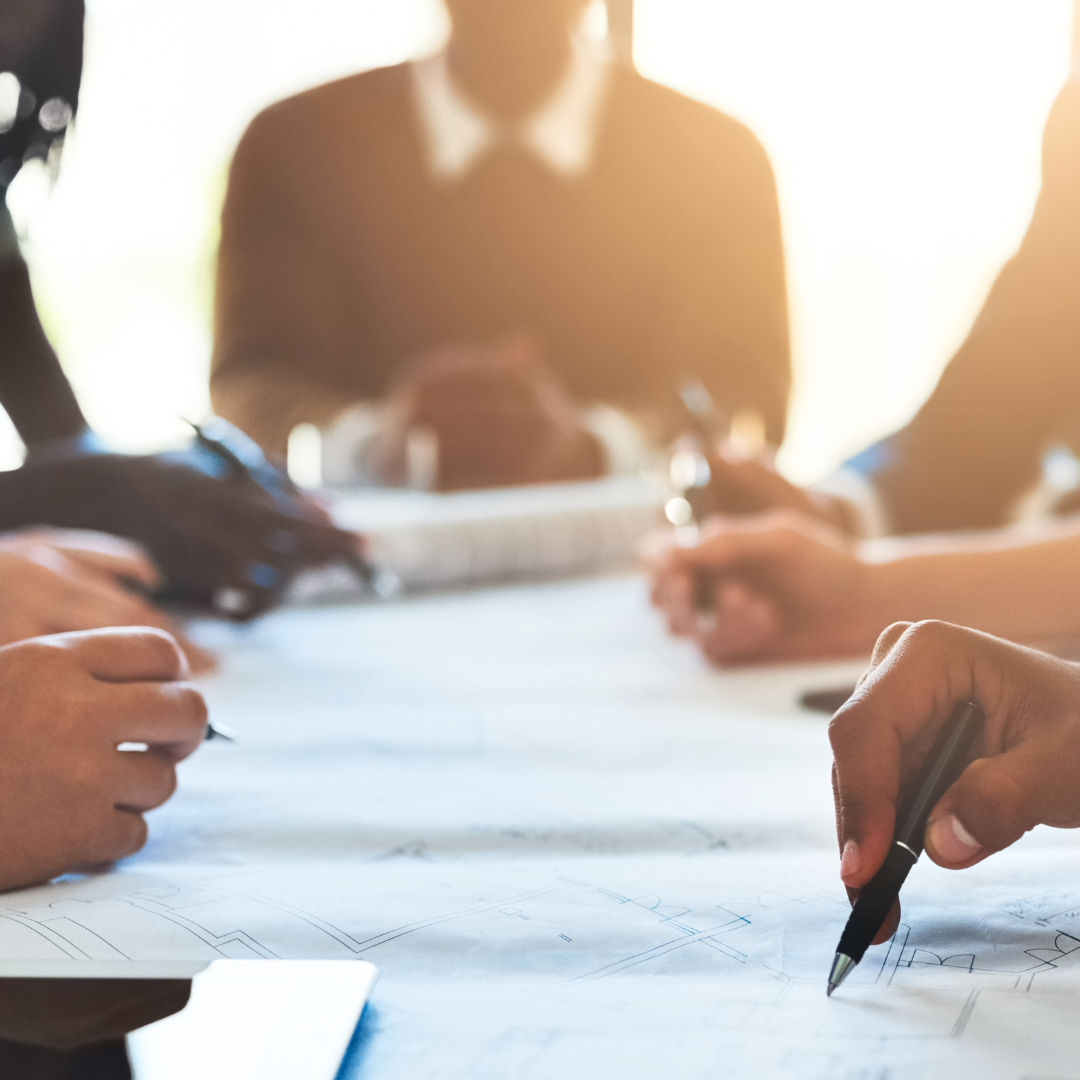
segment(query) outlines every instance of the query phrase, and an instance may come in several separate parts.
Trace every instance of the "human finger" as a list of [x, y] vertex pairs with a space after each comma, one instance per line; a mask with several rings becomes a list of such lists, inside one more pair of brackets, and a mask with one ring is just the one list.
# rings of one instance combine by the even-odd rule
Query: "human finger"
[[114, 805], [118, 809], [142, 813], [162, 805], [172, 796], [176, 787], [175, 764], [172, 759], [153, 749], [145, 751], [118, 751], [112, 794]]
[[124, 578], [152, 587], [160, 581], [160, 573], [148, 553], [139, 545], [127, 539], [91, 530], [52, 529], [41, 532], [41, 540], [76, 565], [115, 578]]
[[111, 863], [134, 854], [145, 845], [148, 835], [148, 826], [140, 812], [113, 806], [102, 818], [80, 846], [80, 863], [90, 866]]
[[890, 627], [883, 649], [876, 650], [877, 661], [847, 703], [835, 714], [829, 729], [836, 773], [838, 836], [842, 852], [841, 875], [846, 885], [859, 888], [874, 874], [885, 858], [894, 828], [896, 804], [903, 778], [919, 765], [957, 701], [977, 696], [972, 673], [975, 659], [992, 639], [973, 631], [936, 622]]
[[749, 562], [759, 564], [771, 561], [781, 562], [802, 545], [811, 544], [817, 539], [806, 529], [811, 523], [802, 521], [799, 516], [788, 511], [777, 511], [745, 519], [715, 518], [710, 520], [707, 536], [698, 544], [673, 550], [671, 558], [674, 565], [686, 567], [705, 567], [721, 570]]
[[204, 740], [208, 713], [205, 700], [195, 685], [185, 681], [165, 682], [130, 682], [100, 686], [95, 694], [103, 715], [108, 715], [113, 743], [142, 743], [158, 749], [169, 761], [179, 761], [195, 750]]
[[728, 578], [714, 585], [714, 609], [703, 616], [699, 612], [697, 622], [699, 641], [709, 659], [718, 664], [730, 663], [764, 654], [775, 644], [782, 630], [782, 620], [775, 606], [769, 599], [754, 591], [744, 582], [734, 578]]
[[1075, 740], [1050, 738], [1044, 740], [1031, 738], [997, 756], [981, 758], [971, 763], [933, 809], [926, 831], [926, 852], [935, 862], [947, 868], [960, 869], [976, 863], [1011, 844], [1039, 824], [1076, 825], [1076, 808], [1059, 818], [1061, 793], [1072, 791], [1080, 762], [1080, 755]]
[[92, 677], [100, 681], [114, 683], [150, 681], [167, 681], [186, 678], [188, 671], [186, 659], [172, 635], [162, 630], [151, 627], [128, 627], [107, 628], [52, 636], [44, 641], [48, 646], [67, 650]]

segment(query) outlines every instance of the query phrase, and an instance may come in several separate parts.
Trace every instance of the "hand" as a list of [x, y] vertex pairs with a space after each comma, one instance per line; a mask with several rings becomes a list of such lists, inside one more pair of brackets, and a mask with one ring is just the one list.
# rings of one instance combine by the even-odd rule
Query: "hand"
[[[880, 635], [869, 670], [852, 698], [838, 711], [829, 728], [834, 755], [833, 780], [843, 881], [853, 895], [870, 880], [885, 858], [894, 830], [895, 809], [905, 781], [915, 773], [957, 702], [974, 699], [986, 713], [984, 732], [973, 761], [932, 810], [925, 835], [927, 855], [939, 865], [956, 870], [971, 866], [1009, 845], [1040, 823], [1068, 829], [1080, 826], [1080, 666], [975, 631], [939, 622], [897, 623]], [[893, 934], [899, 918], [898, 905], [877, 937], [881, 942]]]
[[421, 358], [387, 399], [386, 420], [375, 452], [380, 474], [390, 483], [405, 484], [408, 476], [408, 443], [411, 432], [426, 428], [436, 439], [438, 463], [437, 488], [445, 490], [544, 482], [598, 476], [602, 470], [602, 455], [596, 440], [581, 427], [578, 411], [564, 389], [542, 361], [539, 348], [530, 337], [519, 336], [491, 345], [446, 346]]
[[[90, 454], [29, 464], [0, 476], [0, 530], [43, 524], [111, 533], [140, 542], [162, 572], [161, 596], [241, 619], [253, 617], [276, 603], [289, 579], [300, 568], [330, 561], [356, 551], [357, 537], [330, 526], [323, 511], [297, 494], [295, 514], [285, 513], [274, 499], [254, 485], [228, 482], [200, 471], [189, 462], [192, 451], [138, 458], [115, 454]], [[244, 599], [233, 611], [223, 612], [215, 602], [224, 589]]]
[[728, 444], [708, 456], [711, 476], [708, 491], [708, 499], [714, 513], [723, 514], [748, 514], [787, 509], [817, 520], [848, 533], [856, 532], [856, 520], [852, 507], [842, 498], [806, 489], [791, 483], [776, 471], [772, 457], [748, 457], [737, 452]]
[[651, 601], [663, 612], [672, 633], [693, 638], [715, 664], [852, 654], [869, 649], [882, 625], [874, 592], [875, 568], [860, 560], [850, 540], [842, 532], [791, 511], [781, 510], [751, 518], [715, 518], [705, 524], [698, 545], [684, 549], [671, 542], [644, 554], [651, 577]]
[[[205, 736], [206, 710], [202, 697], [187, 680], [187, 664], [172, 637], [156, 629], [128, 628], [44, 637], [0, 648], [0, 890], [40, 883], [77, 866], [110, 862], [138, 851], [148, 835], [143, 813], [165, 802], [175, 789], [175, 764], [195, 750]], [[146, 752], [118, 751], [122, 742], [146, 743]]]
[[0, 646], [45, 635], [115, 626], [150, 626], [173, 632], [183, 646], [193, 670], [202, 673], [216, 666], [213, 656], [175, 633], [168, 618], [125, 586], [127, 582], [149, 591], [159, 583], [159, 573], [145, 553], [136, 545], [116, 537], [88, 531], [40, 529], [0, 535]]

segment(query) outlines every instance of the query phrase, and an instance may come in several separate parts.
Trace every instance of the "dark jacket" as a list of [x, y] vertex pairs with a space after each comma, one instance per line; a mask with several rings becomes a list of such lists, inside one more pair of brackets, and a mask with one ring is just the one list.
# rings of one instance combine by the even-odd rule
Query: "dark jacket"
[[762, 412], [772, 442], [783, 436], [789, 386], [789, 345], [781, 234], [773, 174], [763, 149], [744, 125], [622, 68], [613, 72], [590, 171], [578, 179], [561, 178], [524, 150], [500, 150], [483, 157], [461, 181], [442, 183], [429, 177], [406, 65], [347, 78], [282, 101], [255, 118], [235, 153], [222, 220], [211, 390], [216, 411], [271, 448], [282, 449], [292, 424], [323, 421], [350, 401], [380, 398], [406, 359], [445, 343], [488, 340], [522, 328], [539, 334], [555, 371], [577, 398], [645, 408], [667, 398], [680, 375], [697, 373], [727, 410], [750, 405]]

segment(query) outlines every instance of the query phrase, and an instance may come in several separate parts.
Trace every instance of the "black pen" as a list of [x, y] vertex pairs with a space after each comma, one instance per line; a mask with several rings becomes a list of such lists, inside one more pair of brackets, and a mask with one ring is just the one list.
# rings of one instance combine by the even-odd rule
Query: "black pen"
[[898, 808], [893, 842], [882, 866], [870, 881], [861, 889], [839, 942], [828, 980], [827, 994], [831, 995], [860, 961], [887, 917], [909, 872], [923, 852], [925, 830], [930, 813], [947, 790], [959, 777], [968, 763], [972, 749], [982, 730], [985, 715], [977, 704], [966, 700], [957, 705], [943, 727], [919, 772]]

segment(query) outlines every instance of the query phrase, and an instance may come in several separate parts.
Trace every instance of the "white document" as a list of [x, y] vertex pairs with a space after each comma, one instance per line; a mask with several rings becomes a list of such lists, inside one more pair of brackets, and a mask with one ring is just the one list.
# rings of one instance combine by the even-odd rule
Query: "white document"
[[180, 792], [152, 821], [149, 846], [114, 872], [0, 897], [0, 959], [194, 960], [218, 956], [372, 960], [382, 973], [348, 1077], [420, 1080], [466, 1077], [535, 1080], [728, 1080], [1075, 1080], [1080, 1077], [1080, 851], [1075, 834], [1042, 830], [988, 863], [957, 875], [920, 862], [905, 888], [903, 926], [892, 943], [875, 948], [832, 999], [825, 998], [825, 978], [848, 908], [837, 874], [825, 719], [794, 708], [797, 692], [853, 680], [859, 665], [722, 673], [707, 671], [690, 647], [665, 637], [637, 579], [523, 587], [385, 605], [286, 612], [235, 638], [209, 691], [214, 716], [238, 730], [237, 745], [208, 745], [182, 767]]
[[[372, 489], [334, 493], [332, 510], [337, 523], [365, 534], [374, 560], [412, 589], [570, 575], [629, 567], [642, 536], [662, 522], [661, 510], [667, 496], [662, 477], [628, 474], [599, 480], [442, 494], [406, 490]], [[339, 566], [304, 574], [294, 589], [297, 599], [308, 601], [359, 595], [362, 591], [354, 576]]]

